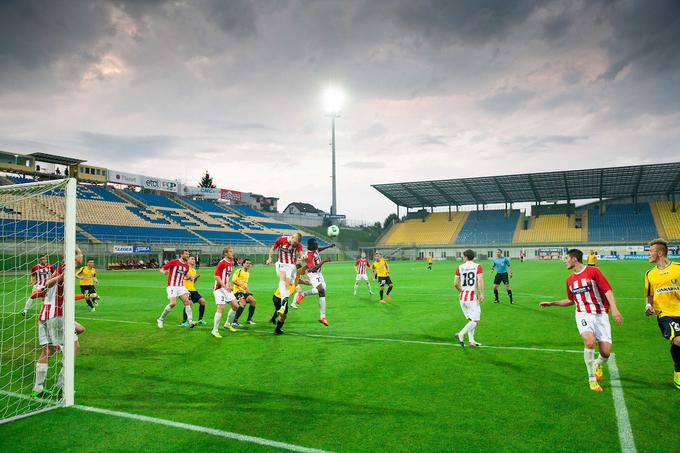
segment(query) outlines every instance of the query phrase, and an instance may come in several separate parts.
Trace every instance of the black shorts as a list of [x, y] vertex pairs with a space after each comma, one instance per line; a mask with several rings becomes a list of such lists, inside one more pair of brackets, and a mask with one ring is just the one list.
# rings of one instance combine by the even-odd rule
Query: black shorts
[[247, 293], [241, 292], [240, 292], [233, 293], [237, 300], [244, 299], [244, 300], [248, 298], [250, 296], [252, 296], [252, 293], [248, 292]]
[[509, 285], [509, 277], [507, 272], [503, 272], [505, 273], [496, 273], [495, 277], [494, 278], [494, 285], [497, 285], [502, 283], [507, 285], [508, 283]]
[[199, 303], [200, 299], [202, 299], [202, 297], [198, 291], [190, 291], [189, 294], [189, 298], [192, 302], [193, 303]]
[[384, 276], [386, 277], [378, 277], [379, 286], [390, 285], [392, 284], [392, 281], [390, 277], [388, 276]]
[[94, 286], [92, 285], [80, 285], [80, 288], [81, 294], [95, 294], [96, 292], [96, 290]]
[[[282, 303], [282, 299], [280, 298], [275, 295], [273, 295], [273, 299], [272, 299], [276, 310], [278, 311], [281, 307]], [[285, 309], [284, 313], [287, 314], [289, 309], [289, 304], [287, 303], [285, 307]]]
[[597, 267], [597, 265], [595, 264], [587, 264], [587, 266], [593, 267]]
[[663, 316], [658, 318], [658, 324], [662, 334], [665, 339], [672, 341], [675, 337], [680, 336], [680, 317]]

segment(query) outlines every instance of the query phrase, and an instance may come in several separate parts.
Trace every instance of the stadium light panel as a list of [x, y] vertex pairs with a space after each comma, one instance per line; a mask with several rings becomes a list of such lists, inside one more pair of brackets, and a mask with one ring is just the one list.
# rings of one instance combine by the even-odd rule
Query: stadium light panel
[[345, 99], [345, 95], [343, 91], [335, 87], [329, 87], [324, 91], [323, 96], [323, 102], [324, 108], [326, 113], [330, 115], [335, 115], [339, 114], [343, 106]]

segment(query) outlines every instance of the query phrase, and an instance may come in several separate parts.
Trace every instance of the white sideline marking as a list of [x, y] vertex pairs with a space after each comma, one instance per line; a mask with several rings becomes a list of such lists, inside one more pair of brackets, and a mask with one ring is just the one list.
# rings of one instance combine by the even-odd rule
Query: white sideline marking
[[624, 396], [624, 394], [620, 379], [618, 368], [616, 363], [615, 354], [613, 353], [608, 361], [608, 367], [611, 380], [612, 397], [614, 402], [615, 411], [617, 422], [619, 439], [622, 452], [627, 453], [636, 453], [636, 448]]
[[97, 318], [85, 317], [77, 316], [77, 319], [96, 321], [110, 322], [119, 323], [133, 324], [150, 325], [154, 325], [157, 323], [153, 322], [132, 321], [112, 319], [102, 318]]
[[[158, 418], [88, 406], [78, 405], [74, 405], [73, 408], [84, 411], [97, 413], [151, 423], [203, 433], [225, 438], [293, 451], [311, 453], [331, 453], [327, 451], [300, 446], [271, 440], [263, 438], [245, 435], [211, 428]], [[1, 395], [2, 394], [27, 400], [33, 400], [30, 396], [6, 391], [0, 390]], [[7, 422], [57, 408], [62, 406], [54, 406], [28, 414], [26, 414], [4, 421]]]

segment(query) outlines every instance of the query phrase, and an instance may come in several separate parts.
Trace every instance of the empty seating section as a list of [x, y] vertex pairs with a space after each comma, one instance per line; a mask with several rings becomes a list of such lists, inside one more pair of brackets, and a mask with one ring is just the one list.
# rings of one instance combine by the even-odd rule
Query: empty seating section
[[506, 210], [497, 210], [485, 211], [483, 210], [470, 212], [456, 240], [456, 244], [511, 244], [520, 216], [520, 210], [513, 210], [509, 211], [506, 216]]
[[573, 243], [584, 242], [587, 238], [587, 231], [585, 235], [583, 229], [574, 227], [574, 216], [569, 216], [562, 214], [547, 214], [536, 217], [531, 217], [527, 229], [516, 229], [513, 242], [519, 244], [542, 243]]
[[656, 202], [655, 205], [661, 225], [665, 231], [668, 240], [676, 240], [680, 239], [680, 203], [676, 203], [676, 212], [672, 212], [672, 203], [669, 201], [664, 201], [660, 202]]
[[149, 206], [166, 208], [177, 209], [184, 209], [183, 207], [175, 202], [169, 198], [165, 196], [138, 192], [127, 192], [125, 193], [137, 199], [143, 203]]
[[268, 218], [266, 215], [248, 206], [242, 205], [230, 205], [229, 208], [234, 211], [243, 216], [261, 218]]
[[201, 211], [205, 212], [222, 213], [227, 212], [219, 206], [214, 202], [203, 200], [197, 200], [186, 198], [183, 201], [195, 207]]
[[222, 231], [210, 230], [196, 230], [199, 235], [216, 244], [250, 245], [260, 245], [257, 241], [239, 232], [228, 231], [220, 230]]
[[[63, 222], [28, 220], [20, 220], [4, 218], [0, 218], [0, 237], [6, 238], [19, 239], [56, 240], [63, 239], [64, 233], [64, 226]], [[76, 232], [76, 240], [88, 240], [80, 232]]]
[[263, 226], [271, 229], [280, 230], [297, 230], [297, 228], [291, 225], [283, 223], [273, 222], [268, 222], [259, 222], [259, 224]]
[[101, 224], [81, 224], [77, 225], [101, 241], [120, 241], [135, 242], [154, 243], [165, 242], [188, 243], [205, 243], [199, 237], [182, 228], [141, 227], [137, 226], [111, 225]]
[[424, 222], [419, 219], [412, 219], [401, 222], [392, 226], [390, 230], [380, 241], [380, 245], [385, 246], [395, 246], [415, 244], [418, 245], [433, 244], [447, 244], [451, 243], [459, 231], [468, 216], [468, 212], [457, 212], [451, 214], [452, 220], [448, 220], [449, 216], [448, 212], [428, 214]]
[[636, 204], [608, 204], [604, 214], [600, 214], [598, 207], [588, 208], [588, 240], [592, 242], [615, 242], [638, 241], [646, 242], [658, 236], [656, 227], [649, 204], [645, 203]]

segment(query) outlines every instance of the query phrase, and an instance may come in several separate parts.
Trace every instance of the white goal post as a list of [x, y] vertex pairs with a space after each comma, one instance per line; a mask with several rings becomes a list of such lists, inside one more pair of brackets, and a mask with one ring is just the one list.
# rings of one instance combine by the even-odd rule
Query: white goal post
[[[75, 178], [52, 181], [22, 183], [0, 186], [0, 287], [2, 291], [0, 298], [0, 425], [60, 407], [74, 405], [75, 309], [76, 199], [77, 185]], [[63, 262], [63, 314], [57, 309], [49, 310], [50, 304], [59, 287], [46, 288], [42, 285]], [[44, 313], [50, 312], [55, 322], [47, 322], [41, 308], [46, 300]]]

